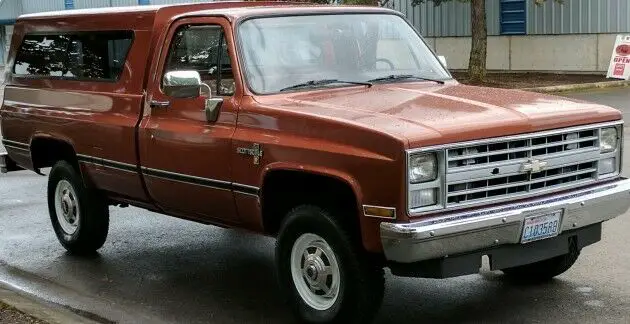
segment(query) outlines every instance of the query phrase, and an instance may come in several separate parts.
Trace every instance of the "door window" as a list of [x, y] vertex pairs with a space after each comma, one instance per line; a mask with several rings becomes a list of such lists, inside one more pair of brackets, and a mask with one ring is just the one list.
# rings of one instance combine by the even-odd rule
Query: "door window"
[[234, 94], [235, 86], [234, 76], [232, 70], [230, 58], [228, 53], [226, 40], [221, 26], [211, 25], [198, 26], [192, 25], [186, 25], [178, 28], [173, 37], [166, 65], [165, 72], [180, 70], [194, 70], [199, 72], [202, 81], [210, 87], [213, 95], [226, 96], [230, 96]]

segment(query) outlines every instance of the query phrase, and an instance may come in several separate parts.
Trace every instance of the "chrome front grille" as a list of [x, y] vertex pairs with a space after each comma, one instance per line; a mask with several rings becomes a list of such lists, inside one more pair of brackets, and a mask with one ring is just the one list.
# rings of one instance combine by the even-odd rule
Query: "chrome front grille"
[[534, 134], [497, 140], [481, 141], [466, 145], [447, 148], [445, 156], [446, 162], [446, 208], [493, 201], [533, 193], [553, 191], [593, 182], [597, 179], [599, 154], [599, 128], [573, 131], [561, 131], [540, 135]]

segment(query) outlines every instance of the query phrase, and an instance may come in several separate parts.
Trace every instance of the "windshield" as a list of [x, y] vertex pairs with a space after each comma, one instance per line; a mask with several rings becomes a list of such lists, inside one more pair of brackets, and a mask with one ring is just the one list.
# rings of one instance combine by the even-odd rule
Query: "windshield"
[[[251, 90], [260, 94], [276, 93], [283, 90], [306, 87], [339, 86], [347, 86], [361, 82], [399, 82], [422, 79], [443, 80], [450, 79], [450, 76], [414, 30], [400, 16], [387, 14], [336, 14], [329, 15], [287, 16], [250, 19], [240, 25], [238, 34], [240, 38], [246, 80]], [[404, 79], [395, 76], [408, 76]]]

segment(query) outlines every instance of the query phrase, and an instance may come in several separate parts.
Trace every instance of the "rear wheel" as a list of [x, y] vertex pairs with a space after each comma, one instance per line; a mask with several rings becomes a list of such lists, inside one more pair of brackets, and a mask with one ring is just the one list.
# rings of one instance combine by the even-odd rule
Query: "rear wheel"
[[573, 248], [569, 253], [549, 259], [530, 264], [510, 268], [502, 269], [505, 275], [511, 280], [524, 283], [537, 283], [547, 281], [567, 271], [574, 265], [578, 258], [580, 253], [580, 250]]
[[85, 186], [77, 169], [66, 161], [58, 161], [52, 168], [48, 183], [48, 206], [53, 228], [59, 241], [69, 252], [77, 254], [90, 254], [101, 248], [107, 238], [109, 223], [109, 215], [108, 206], [103, 196], [98, 192]]
[[340, 222], [327, 211], [317, 206], [303, 205], [291, 210], [281, 228], [276, 247], [276, 263], [280, 287], [294, 313], [304, 323], [362, 323], [369, 322], [379, 308], [384, 294], [384, 283], [383, 268], [370, 261], [367, 255], [358, 246], [357, 242], [353, 241]]

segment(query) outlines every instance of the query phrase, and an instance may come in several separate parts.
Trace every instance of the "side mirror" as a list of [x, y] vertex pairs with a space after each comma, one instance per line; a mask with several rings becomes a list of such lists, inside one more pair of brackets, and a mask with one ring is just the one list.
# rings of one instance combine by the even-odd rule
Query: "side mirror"
[[207, 88], [208, 96], [205, 101], [203, 110], [206, 116], [207, 122], [215, 122], [218, 118], [220, 108], [223, 102], [223, 98], [219, 97], [214, 97], [209, 86], [201, 82], [200, 74], [196, 71], [190, 70], [182, 70], [180, 71], [170, 71], [165, 74], [162, 85], [164, 93], [169, 96], [177, 98], [196, 98], [201, 96], [201, 88], [203, 87]]
[[447, 65], [447, 61], [445, 56], [439, 55], [441, 56], [438, 56], [439, 61], [440, 61], [445, 68], [449, 67]]
[[163, 79], [162, 86], [164, 93], [169, 96], [177, 98], [192, 98], [199, 97], [202, 84], [200, 74], [196, 71], [181, 70], [179, 71], [170, 71], [165, 74]]

